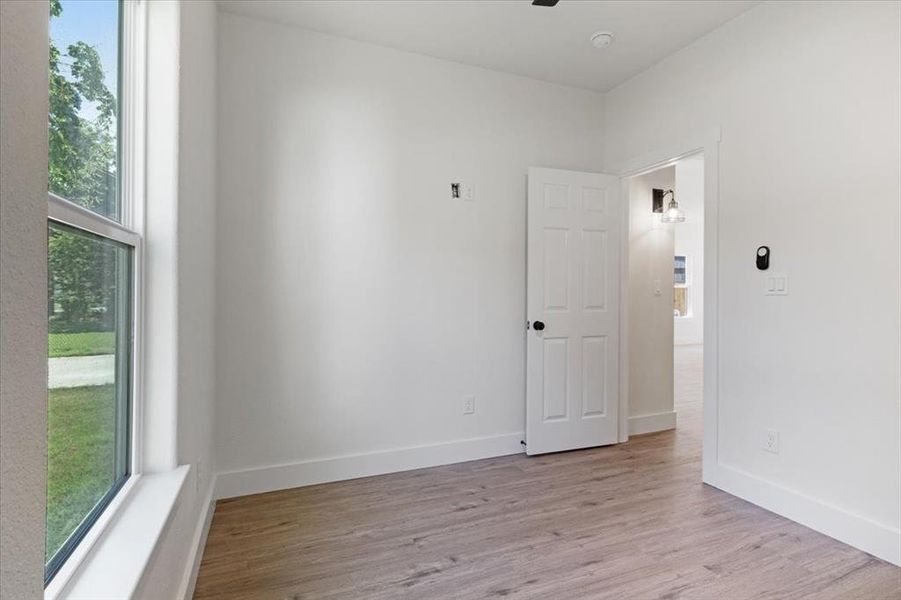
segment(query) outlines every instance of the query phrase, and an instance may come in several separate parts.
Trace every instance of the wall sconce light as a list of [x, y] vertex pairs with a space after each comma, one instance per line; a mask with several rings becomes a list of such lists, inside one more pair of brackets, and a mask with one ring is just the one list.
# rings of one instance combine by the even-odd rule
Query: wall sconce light
[[[666, 223], [680, 223], [685, 221], [685, 214], [679, 207], [672, 189], [664, 191], [663, 189], [652, 189], [652, 208], [654, 213], [661, 214], [661, 222]], [[664, 210], [664, 201], [666, 195], [670, 195], [671, 200]]]

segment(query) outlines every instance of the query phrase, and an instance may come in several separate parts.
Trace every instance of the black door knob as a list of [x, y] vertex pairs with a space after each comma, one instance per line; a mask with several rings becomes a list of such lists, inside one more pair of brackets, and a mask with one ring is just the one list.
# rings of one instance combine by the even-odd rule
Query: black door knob
[[541, 321], [535, 321], [533, 324], [533, 328], [537, 331], [541, 331], [545, 329], [545, 324]]

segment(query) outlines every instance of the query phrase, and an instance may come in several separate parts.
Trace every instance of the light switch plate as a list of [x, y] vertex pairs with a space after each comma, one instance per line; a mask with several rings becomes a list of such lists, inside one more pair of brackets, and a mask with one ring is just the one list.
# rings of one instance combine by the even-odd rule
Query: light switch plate
[[788, 276], [784, 274], [772, 273], [764, 276], [764, 283], [765, 295], [773, 296], [778, 295], [788, 295], [789, 291], [789, 287]]

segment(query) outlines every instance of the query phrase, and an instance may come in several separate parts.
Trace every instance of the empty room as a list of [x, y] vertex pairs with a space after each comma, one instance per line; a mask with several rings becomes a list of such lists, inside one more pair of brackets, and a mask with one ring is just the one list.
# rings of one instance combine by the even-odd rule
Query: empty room
[[2, 600], [459, 599], [796, 599], [901, 600], [901, 1], [630, 0], [0, 0], [0, 596]]

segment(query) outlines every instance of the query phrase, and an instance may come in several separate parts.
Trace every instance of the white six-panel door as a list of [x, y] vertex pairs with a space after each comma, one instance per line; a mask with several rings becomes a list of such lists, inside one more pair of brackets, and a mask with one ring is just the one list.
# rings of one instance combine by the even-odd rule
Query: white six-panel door
[[620, 282], [620, 180], [616, 176], [530, 167], [528, 179], [528, 229], [527, 318], [530, 324], [527, 334], [527, 454], [537, 454], [616, 443], [618, 435], [619, 296]]

